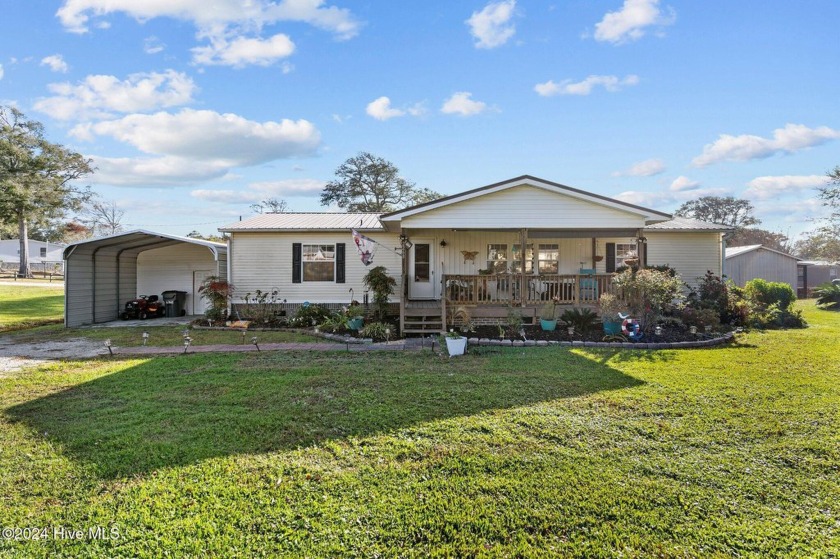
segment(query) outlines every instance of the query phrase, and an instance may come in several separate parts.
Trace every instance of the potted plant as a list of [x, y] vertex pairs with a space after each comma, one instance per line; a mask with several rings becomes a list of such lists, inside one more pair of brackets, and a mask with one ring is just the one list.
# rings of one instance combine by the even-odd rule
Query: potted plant
[[625, 307], [623, 303], [614, 295], [609, 293], [603, 293], [599, 299], [599, 308], [605, 334], [616, 335], [621, 333], [621, 322], [619, 314]]
[[465, 354], [467, 342], [467, 338], [461, 335], [461, 333], [453, 329], [451, 329], [445, 336], [446, 345], [450, 357]]
[[543, 331], [555, 331], [557, 323], [556, 314], [556, 298], [553, 298], [543, 306], [540, 316], [540, 324]]
[[360, 304], [352, 304], [346, 309], [347, 327], [351, 330], [357, 331], [362, 328], [364, 321], [365, 310]]

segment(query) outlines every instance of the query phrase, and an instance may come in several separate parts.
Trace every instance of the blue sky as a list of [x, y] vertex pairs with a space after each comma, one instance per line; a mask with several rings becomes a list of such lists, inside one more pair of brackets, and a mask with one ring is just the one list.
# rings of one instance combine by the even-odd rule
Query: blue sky
[[0, 104], [12, 104], [46, 125], [48, 137], [93, 158], [99, 171], [88, 180], [99, 194], [126, 209], [125, 224], [182, 235], [194, 229], [205, 233], [250, 214], [249, 205], [266, 197], [283, 197], [294, 211], [320, 211], [319, 192], [341, 162], [360, 151], [369, 151], [396, 163], [405, 178], [447, 195], [526, 173], [667, 212], [703, 194], [749, 198], [765, 228], [797, 236], [825, 213], [814, 190], [840, 160], [840, 45], [834, 24], [840, 19], [840, 2], [634, 0], [375, 2], [303, 0], [47, 0], [14, 3], [14, 21], [0, 37]]

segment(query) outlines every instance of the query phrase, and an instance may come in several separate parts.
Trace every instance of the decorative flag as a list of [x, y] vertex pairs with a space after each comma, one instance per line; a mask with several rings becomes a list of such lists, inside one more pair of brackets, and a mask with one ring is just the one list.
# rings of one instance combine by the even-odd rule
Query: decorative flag
[[354, 242], [356, 246], [362, 262], [366, 266], [371, 265], [376, 249], [376, 242], [373, 240], [359, 233], [354, 229], [351, 230]]

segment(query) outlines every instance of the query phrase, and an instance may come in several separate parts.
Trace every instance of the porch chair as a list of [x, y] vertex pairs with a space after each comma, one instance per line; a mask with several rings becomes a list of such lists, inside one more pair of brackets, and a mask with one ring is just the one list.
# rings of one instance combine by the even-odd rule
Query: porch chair
[[578, 273], [581, 275], [593, 276], [580, 279], [580, 299], [587, 301], [597, 301], [599, 297], [597, 279], [594, 277], [596, 273], [596, 269], [580, 268]]

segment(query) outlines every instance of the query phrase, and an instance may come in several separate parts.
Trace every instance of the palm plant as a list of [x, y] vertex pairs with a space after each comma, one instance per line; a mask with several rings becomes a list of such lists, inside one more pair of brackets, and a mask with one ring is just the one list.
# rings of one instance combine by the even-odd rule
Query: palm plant
[[817, 305], [825, 309], [834, 310], [840, 310], [840, 284], [836, 283], [827, 283], [821, 285], [814, 289], [814, 293], [817, 297]]

